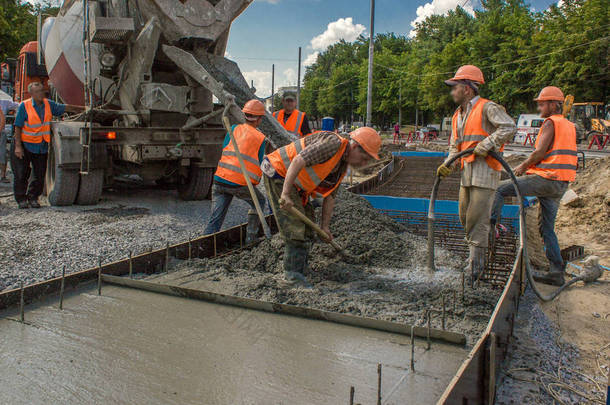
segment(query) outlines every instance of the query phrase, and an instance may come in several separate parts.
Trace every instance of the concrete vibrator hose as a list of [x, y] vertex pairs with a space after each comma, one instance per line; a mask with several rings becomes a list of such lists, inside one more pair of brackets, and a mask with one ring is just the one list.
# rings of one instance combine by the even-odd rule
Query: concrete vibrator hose
[[[527, 251], [527, 239], [525, 217], [525, 208], [520, 190], [515, 176], [510, 167], [502, 157], [495, 152], [491, 151], [487, 154], [498, 161], [509, 175], [515, 189], [516, 195], [519, 201], [520, 247], [515, 259], [515, 263], [519, 260], [520, 255], [525, 264], [528, 281], [536, 295], [543, 301], [548, 301], [552, 300], [556, 297], [567, 287], [579, 281], [593, 281], [600, 276], [595, 273], [587, 273], [574, 278], [548, 295], [543, 294], [536, 286]], [[428, 269], [435, 272], [434, 253], [434, 226], [435, 220], [434, 211], [434, 207], [438, 192], [438, 188], [441, 180], [440, 176], [436, 176], [433, 188], [431, 194], [428, 215]], [[444, 163], [448, 168], [458, 159], [473, 153], [474, 148], [470, 148], [456, 154], [450, 159]]]

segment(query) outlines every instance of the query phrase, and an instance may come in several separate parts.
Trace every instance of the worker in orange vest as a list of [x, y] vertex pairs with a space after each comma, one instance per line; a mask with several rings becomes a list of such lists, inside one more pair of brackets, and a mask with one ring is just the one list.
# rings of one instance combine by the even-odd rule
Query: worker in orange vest
[[286, 92], [283, 96], [282, 101], [283, 105], [283, 109], [280, 110], [273, 113], [273, 115], [287, 131], [299, 137], [303, 137], [310, 134], [311, 132], [305, 113], [296, 109], [296, 96], [291, 92]]
[[263, 171], [266, 191], [282, 236], [285, 242], [284, 261], [284, 275], [286, 282], [306, 286], [311, 286], [305, 276], [307, 265], [310, 242], [313, 238], [313, 232], [299, 219], [286, 211], [293, 206], [314, 221], [314, 210], [310, 202], [310, 196], [319, 195], [323, 197], [321, 220], [321, 227], [331, 240], [330, 222], [335, 203], [336, 192], [349, 166], [362, 167], [372, 159], [378, 160], [381, 138], [375, 130], [369, 127], [364, 127], [350, 133], [350, 140], [328, 131], [320, 131], [280, 148], [265, 156], [261, 167]]
[[[15, 130], [14, 141], [11, 147], [11, 166], [14, 176], [13, 183], [14, 197], [18, 204], [19, 208], [41, 208], [37, 198], [42, 194], [46, 172], [48, 148], [51, 138], [51, 121], [54, 116], [61, 116], [66, 111], [77, 113], [83, 111], [84, 107], [80, 106], [59, 104], [47, 99], [45, 95], [43, 85], [39, 82], [31, 82], [28, 87], [31, 98], [24, 101], [18, 107], [14, 124]], [[30, 182], [30, 173], [32, 173]]]
[[[522, 196], [536, 196], [540, 204], [540, 220], [539, 231], [544, 242], [546, 256], [550, 263], [550, 272], [535, 273], [534, 278], [538, 281], [545, 283], [559, 286], [564, 284], [565, 263], [562, 258], [558, 241], [554, 230], [555, 220], [561, 199], [571, 182], [575, 180], [578, 159], [577, 152], [576, 130], [574, 124], [562, 116], [562, 105], [564, 101], [564, 94], [558, 87], [550, 86], [542, 89], [536, 100], [541, 118], [546, 118], [538, 132], [535, 144], [535, 149], [524, 162], [517, 166], [514, 170]], [[513, 184], [509, 179], [501, 182], [497, 190], [491, 219], [492, 225], [496, 224], [500, 216], [505, 197], [515, 196]]]
[[469, 256], [465, 270], [471, 272], [473, 282], [485, 268], [485, 254], [489, 238], [491, 208], [495, 191], [500, 181], [501, 165], [488, 155], [489, 151], [501, 152], [505, 143], [510, 141], [516, 132], [516, 126], [513, 120], [500, 105], [479, 96], [479, 86], [485, 83], [482, 71], [477, 66], [466, 65], [459, 68], [453, 78], [444, 82], [451, 87], [451, 94], [455, 103], [459, 105], [453, 116], [449, 153], [449, 158], [461, 151], [475, 147], [474, 154], [459, 160], [451, 168], [443, 163], [437, 170], [437, 175], [441, 177], [448, 176], [456, 166], [461, 168], [461, 184], [459, 196], [459, 212], [460, 220], [464, 228], [469, 249]]
[[[216, 170], [212, 190], [212, 212], [204, 233], [209, 234], [218, 232], [221, 228], [231, 202], [236, 197], [247, 202], [250, 206], [248, 217], [246, 237], [246, 243], [252, 243], [257, 236], [260, 225], [260, 221], [255, 210], [254, 202], [250, 193], [235, 150], [228, 133], [224, 140], [222, 155]], [[262, 174], [260, 164], [263, 158], [268, 141], [264, 134], [257, 129], [265, 115], [265, 106], [258, 100], [254, 99], [247, 102], [242, 109], [246, 118], [246, 123], [233, 126], [233, 132], [239, 151], [243, 158], [251, 183], [255, 186], [260, 183]], [[265, 206], [265, 196], [255, 187], [253, 188], [261, 207]]]

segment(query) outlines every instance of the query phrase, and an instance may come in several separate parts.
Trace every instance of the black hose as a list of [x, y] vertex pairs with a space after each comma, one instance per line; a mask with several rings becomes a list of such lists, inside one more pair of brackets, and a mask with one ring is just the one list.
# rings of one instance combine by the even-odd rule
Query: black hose
[[[510, 167], [502, 157], [493, 151], [489, 151], [488, 155], [498, 161], [509, 175], [515, 189], [515, 193], [519, 202], [520, 246], [515, 259], [515, 265], [520, 256], [525, 264], [527, 277], [530, 284], [536, 295], [543, 301], [550, 301], [559, 295], [563, 290], [581, 279], [580, 277], [574, 278], [557, 289], [549, 295], [545, 295], [538, 290], [534, 281], [527, 251], [527, 240], [525, 216], [525, 209], [522, 196], [515, 176]], [[431, 194], [428, 215], [428, 269], [435, 272], [434, 253], [434, 206], [438, 192], [438, 188], [441, 178], [437, 174]], [[473, 153], [474, 148], [470, 148], [456, 154], [446, 161], [443, 165], [449, 167], [458, 159]]]

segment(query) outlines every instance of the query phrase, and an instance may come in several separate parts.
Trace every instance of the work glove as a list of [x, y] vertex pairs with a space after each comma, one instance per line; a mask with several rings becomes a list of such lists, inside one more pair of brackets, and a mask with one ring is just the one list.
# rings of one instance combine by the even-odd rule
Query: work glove
[[451, 174], [453, 170], [451, 167], [448, 167], [443, 164], [437, 168], [437, 169], [436, 173], [438, 177], [443, 178]]
[[482, 143], [478, 143], [473, 152], [475, 156], [486, 157], [488, 154], [488, 150], [484, 147]]

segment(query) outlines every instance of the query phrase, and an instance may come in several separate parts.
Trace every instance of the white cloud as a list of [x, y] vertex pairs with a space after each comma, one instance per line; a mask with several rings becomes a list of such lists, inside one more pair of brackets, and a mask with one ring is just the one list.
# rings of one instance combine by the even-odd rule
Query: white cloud
[[340, 18], [336, 21], [329, 23], [326, 30], [321, 34], [313, 38], [310, 43], [313, 50], [316, 51], [324, 51], [331, 45], [343, 40], [351, 42], [357, 39], [359, 35], [365, 31], [365, 26], [361, 24], [354, 24], [352, 16], [345, 18]]
[[416, 34], [417, 23], [421, 23], [428, 17], [436, 14], [443, 15], [452, 10], [460, 6], [470, 14], [474, 14], [473, 0], [432, 0], [432, 1], [418, 7], [416, 11], [417, 17], [410, 24], [413, 29], [410, 31], [409, 36], [413, 38]]
[[[253, 80], [256, 91], [256, 96], [263, 98], [268, 97], [271, 93], [271, 71], [262, 71], [254, 70], [250, 71], [242, 72], [249, 86]], [[281, 74], [276, 71], [275, 84], [275, 90], [284, 86], [296, 85], [297, 81], [297, 74], [295, 70], [290, 68], [284, 70]]]
[[315, 52], [307, 56], [305, 60], [303, 61], [303, 65], [306, 67], [313, 65], [317, 60], [318, 57], [320, 53], [319, 51], [315, 51]]

